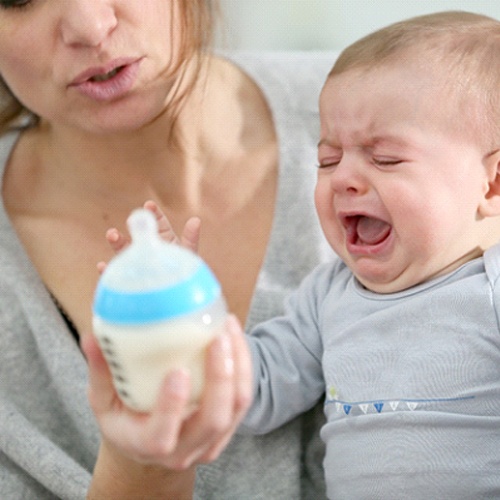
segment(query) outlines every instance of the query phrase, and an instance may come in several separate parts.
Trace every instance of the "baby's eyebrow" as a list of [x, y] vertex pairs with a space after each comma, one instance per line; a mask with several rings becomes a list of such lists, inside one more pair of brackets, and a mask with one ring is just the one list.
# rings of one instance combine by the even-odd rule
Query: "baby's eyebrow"
[[[363, 141], [372, 145], [378, 145], [384, 143], [397, 144], [395, 145], [407, 146], [410, 142], [405, 138], [403, 136], [391, 133], [387, 134], [379, 134], [369, 137]], [[327, 138], [323, 138], [318, 141], [317, 148], [323, 145], [332, 146], [331, 141]], [[371, 134], [365, 134], [368, 136]]]
[[405, 147], [409, 145], [408, 141], [403, 138], [404, 137], [393, 135], [383, 135], [379, 136], [374, 136], [371, 141], [374, 146], [378, 146], [388, 144], [388, 145], [405, 146]]

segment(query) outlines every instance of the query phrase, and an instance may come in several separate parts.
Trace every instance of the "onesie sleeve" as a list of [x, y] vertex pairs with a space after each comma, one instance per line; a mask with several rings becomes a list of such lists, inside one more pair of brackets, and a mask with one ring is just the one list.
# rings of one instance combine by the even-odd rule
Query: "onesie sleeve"
[[318, 327], [319, 310], [329, 286], [331, 274], [328, 269], [332, 264], [320, 266], [307, 277], [296, 292], [292, 294], [286, 302], [284, 314], [260, 324], [253, 329], [248, 338], [252, 355], [254, 374], [254, 401], [244, 421], [239, 430], [240, 434], [263, 434], [275, 429], [312, 407], [324, 393], [324, 385], [321, 361], [323, 348], [321, 333]]
[[499, 331], [500, 331], [500, 244], [497, 244], [487, 250], [484, 254], [484, 265], [486, 274], [491, 291], [492, 297], [492, 301]]

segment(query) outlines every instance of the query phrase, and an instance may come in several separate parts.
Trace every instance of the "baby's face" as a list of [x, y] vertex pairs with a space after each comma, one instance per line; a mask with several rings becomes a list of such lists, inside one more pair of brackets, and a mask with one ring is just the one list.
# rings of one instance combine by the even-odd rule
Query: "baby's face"
[[352, 70], [329, 79], [326, 83], [320, 99], [321, 135], [318, 150], [319, 168], [315, 197], [316, 207], [324, 233], [332, 247], [367, 288], [382, 293], [399, 291], [449, 271], [481, 252], [482, 230], [480, 204], [488, 190], [487, 170], [484, 165], [485, 153], [472, 137], [466, 137], [453, 126], [457, 116], [440, 84], [420, 71], [386, 66], [380, 69], [363, 72]]

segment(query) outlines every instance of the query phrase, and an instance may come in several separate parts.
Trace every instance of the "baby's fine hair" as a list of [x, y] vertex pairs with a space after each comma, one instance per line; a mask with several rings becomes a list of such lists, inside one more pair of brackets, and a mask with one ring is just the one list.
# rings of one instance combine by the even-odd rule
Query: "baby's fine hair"
[[420, 70], [437, 69], [443, 75], [450, 99], [455, 97], [461, 119], [476, 120], [475, 125], [486, 140], [485, 147], [496, 149], [500, 147], [500, 22], [488, 16], [460, 11], [447, 11], [415, 17], [389, 25], [368, 35], [349, 46], [340, 54], [328, 77], [333, 77], [351, 70], [369, 71], [387, 65], [402, 65], [414, 60], [418, 62]]

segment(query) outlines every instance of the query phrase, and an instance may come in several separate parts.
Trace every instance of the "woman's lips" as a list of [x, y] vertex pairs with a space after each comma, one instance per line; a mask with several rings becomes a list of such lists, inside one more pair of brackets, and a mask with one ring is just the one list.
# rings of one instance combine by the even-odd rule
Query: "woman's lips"
[[75, 89], [85, 96], [98, 101], [111, 101], [120, 98], [130, 91], [136, 81], [140, 64], [143, 59], [127, 59], [117, 59], [104, 66], [90, 68], [79, 74], [71, 83], [69, 87]]

